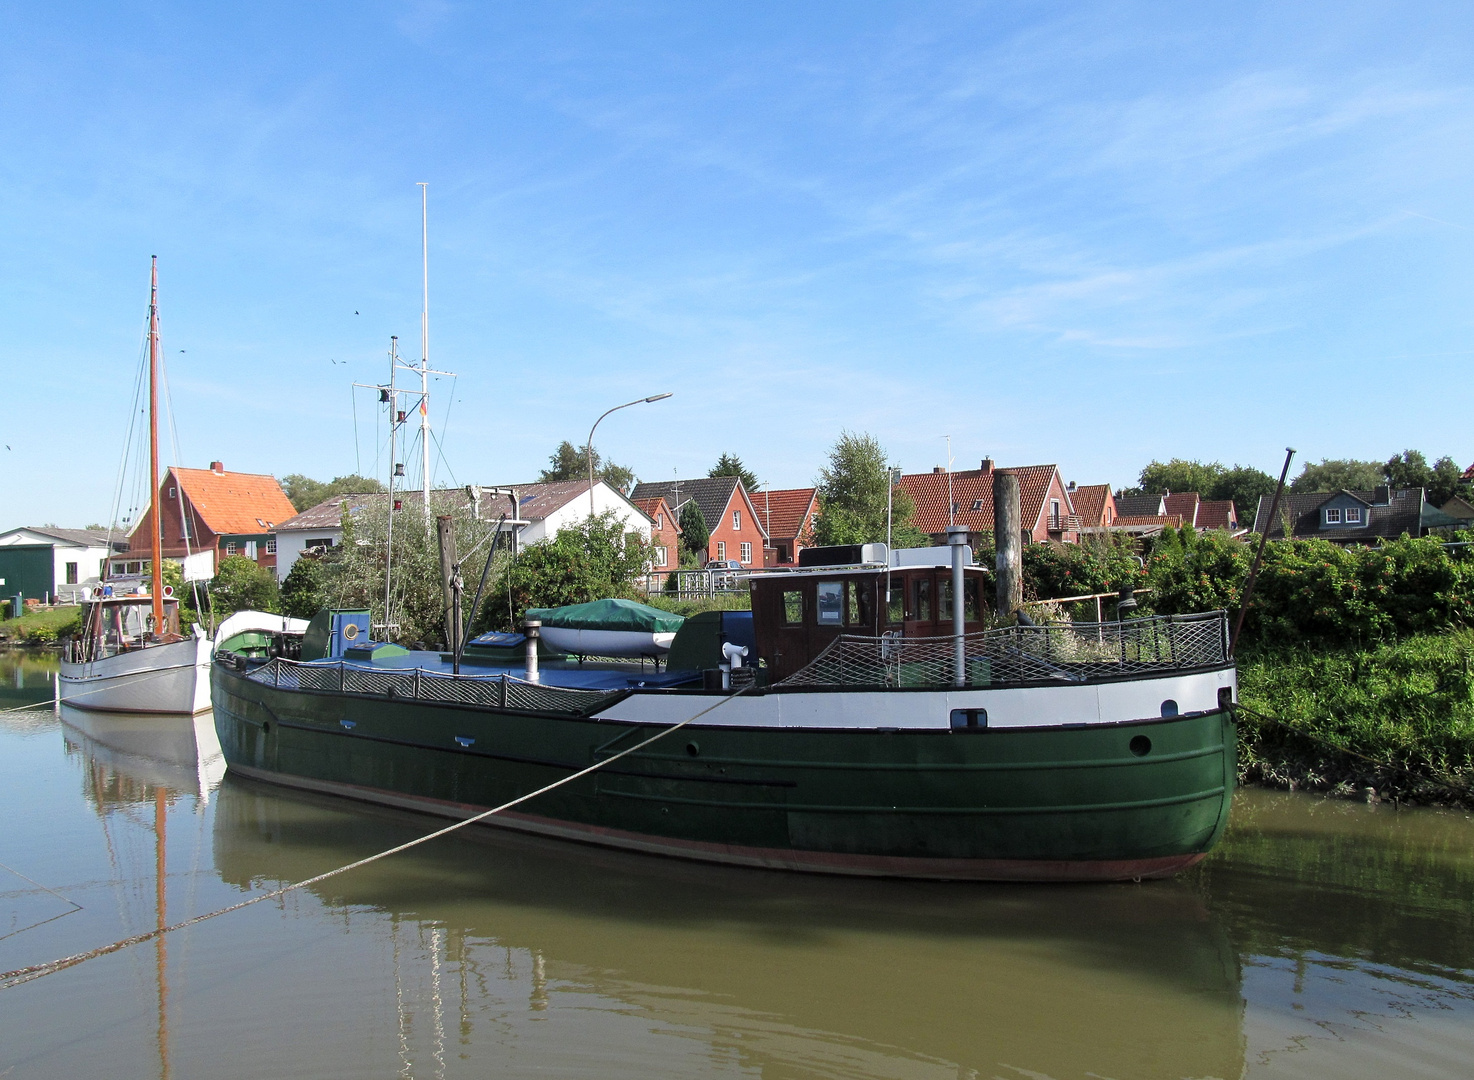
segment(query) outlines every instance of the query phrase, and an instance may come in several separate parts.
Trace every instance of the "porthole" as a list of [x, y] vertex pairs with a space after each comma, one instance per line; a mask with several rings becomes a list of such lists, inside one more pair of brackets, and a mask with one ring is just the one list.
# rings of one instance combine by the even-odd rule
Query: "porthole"
[[1143, 757], [1150, 753], [1152, 746], [1151, 740], [1146, 735], [1137, 735], [1130, 740], [1129, 747], [1131, 753], [1136, 756]]
[[983, 708], [969, 708], [965, 709], [953, 709], [950, 713], [950, 727], [955, 730], [970, 730], [985, 729], [987, 725], [987, 710]]
[[1170, 718], [1179, 716], [1179, 708], [1177, 702], [1172, 699], [1166, 699], [1161, 703], [1160, 710], [1160, 715], [1164, 718]]
[[692, 757], [699, 756], [700, 751], [699, 744], [693, 741], [687, 743], [685, 748], [688, 755]]

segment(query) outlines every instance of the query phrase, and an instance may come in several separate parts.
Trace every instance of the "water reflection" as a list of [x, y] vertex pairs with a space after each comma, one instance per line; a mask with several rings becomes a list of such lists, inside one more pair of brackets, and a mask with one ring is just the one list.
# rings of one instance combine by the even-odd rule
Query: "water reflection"
[[[1231, 940], [1191, 887], [1163, 884], [1044, 889], [839, 880], [698, 866], [485, 832], [468, 842], [444, 842], [316, 887], [316, 895], [332, 910], [372, 908], [398, 929], [413, 923], [445, 934], [443, 954], [432, 941], [416, 940], [427, 960], [450, 965], [459, 980], [479, 981], [490, 966], [522, 965], [530, 1014], [547, 1008], [548, 986], [598, 998], [606, 1008], [706, 1032], [707, 1052], [747, 1069], [956, 1076], [958, 1068], [994, 1071], [1006, 1065], [1052, 1076], [1238, 1076], [1242, 1069], [1240, 976]], [[304, 878], [351, 854], [387, 846], [424, 827], [420, 820], [228, 780], [219, 794], [213, 837], [216, 868], [225, 880], [249, 889]], [[455, 993], [449, 1008], [470, 1043], [497, 1037], [484, 996]]]
[[56, 682], [59, 670], [59, 660], [57, 654], [48, 650], [36, 649], [7, 648], [0, 650], [0, 709], [9, 709], [53, 701], [56, 695]]
[[[853, 881], [702, 866], [476, 829], [5, 994], [0, 1015], [0, 1075], [362, 1076], [510, 1075], [1011, 1078], [1462, 1075], [1474, 1050], [1474, 816], [1240, 791], [1224, 846], [1191, 875], [1141, 886], [1032, 887]], [[122, 716], [67, 709], [44, 709], [12, 714], [0, 731], [5, 787], [33, 811], [12, 820], [1, 857], [86, 907], [0, 939], [3, 967], [49, 959], [234, 902], [415, 837], [439, 824], [419, 816], [224, 778], [210, 718]], [[10, 896], [57, 911], [56, 897], [18, 884]]]

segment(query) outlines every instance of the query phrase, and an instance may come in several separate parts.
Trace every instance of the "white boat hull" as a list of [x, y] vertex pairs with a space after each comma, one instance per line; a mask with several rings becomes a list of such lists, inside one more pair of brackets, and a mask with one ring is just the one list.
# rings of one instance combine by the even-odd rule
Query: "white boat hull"
[[588, 656], [626, 657], [661, 656], [668, 652], [675, 637], [675, 633], [578, 629], [544, 625], [539, 633], [551, 649], [571, 654]]
[[84, 663], [61, 662], [57, 693], [61, 702], [79, 708], [103, 711], [151, 713], [195, 714], [210, 709], [209, 671], [213, 652], [212, 640], [204, 637], [191, 637], [178, 642], [151, 646]]

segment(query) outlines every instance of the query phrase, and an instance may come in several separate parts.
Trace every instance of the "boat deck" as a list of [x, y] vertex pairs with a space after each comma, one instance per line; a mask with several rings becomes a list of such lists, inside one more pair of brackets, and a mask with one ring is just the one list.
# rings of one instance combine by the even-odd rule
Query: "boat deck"
[[[611, 691], [644, 688], [661, 688], [699, 682], [702, 676], [699, 671], [657, 669], [652, 663], [569, 659], [544, 659], [539, 662], [539, 682], [545, 686], [580, 690]], [[419, 671], [436, 675], [452, 675], [454, 666], [444, 653], [430, 651], [412, 651], [373, 659], [333, 658], [307, 662], [306, 666], [337, 668], [340, 664], [365, 671]], [[485, 659], [463, 657], [459, 678], [499, 681], [505, 678], [526, 681], [526, 667], [524, 662], [492, 662]]]

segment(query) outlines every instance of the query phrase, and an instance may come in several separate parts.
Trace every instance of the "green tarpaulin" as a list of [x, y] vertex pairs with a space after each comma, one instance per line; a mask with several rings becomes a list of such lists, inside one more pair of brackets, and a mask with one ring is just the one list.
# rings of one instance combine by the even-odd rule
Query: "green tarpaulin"
[[529, 608], [525, 617], [540, 620], [543, 625], [572, 629], [593, 630], [615, 630], [662, 633], [677, 632], [685, 621], [683, 617], [634, 601], [622, 599], [606, 599], [588, 603], [554, 608]]

